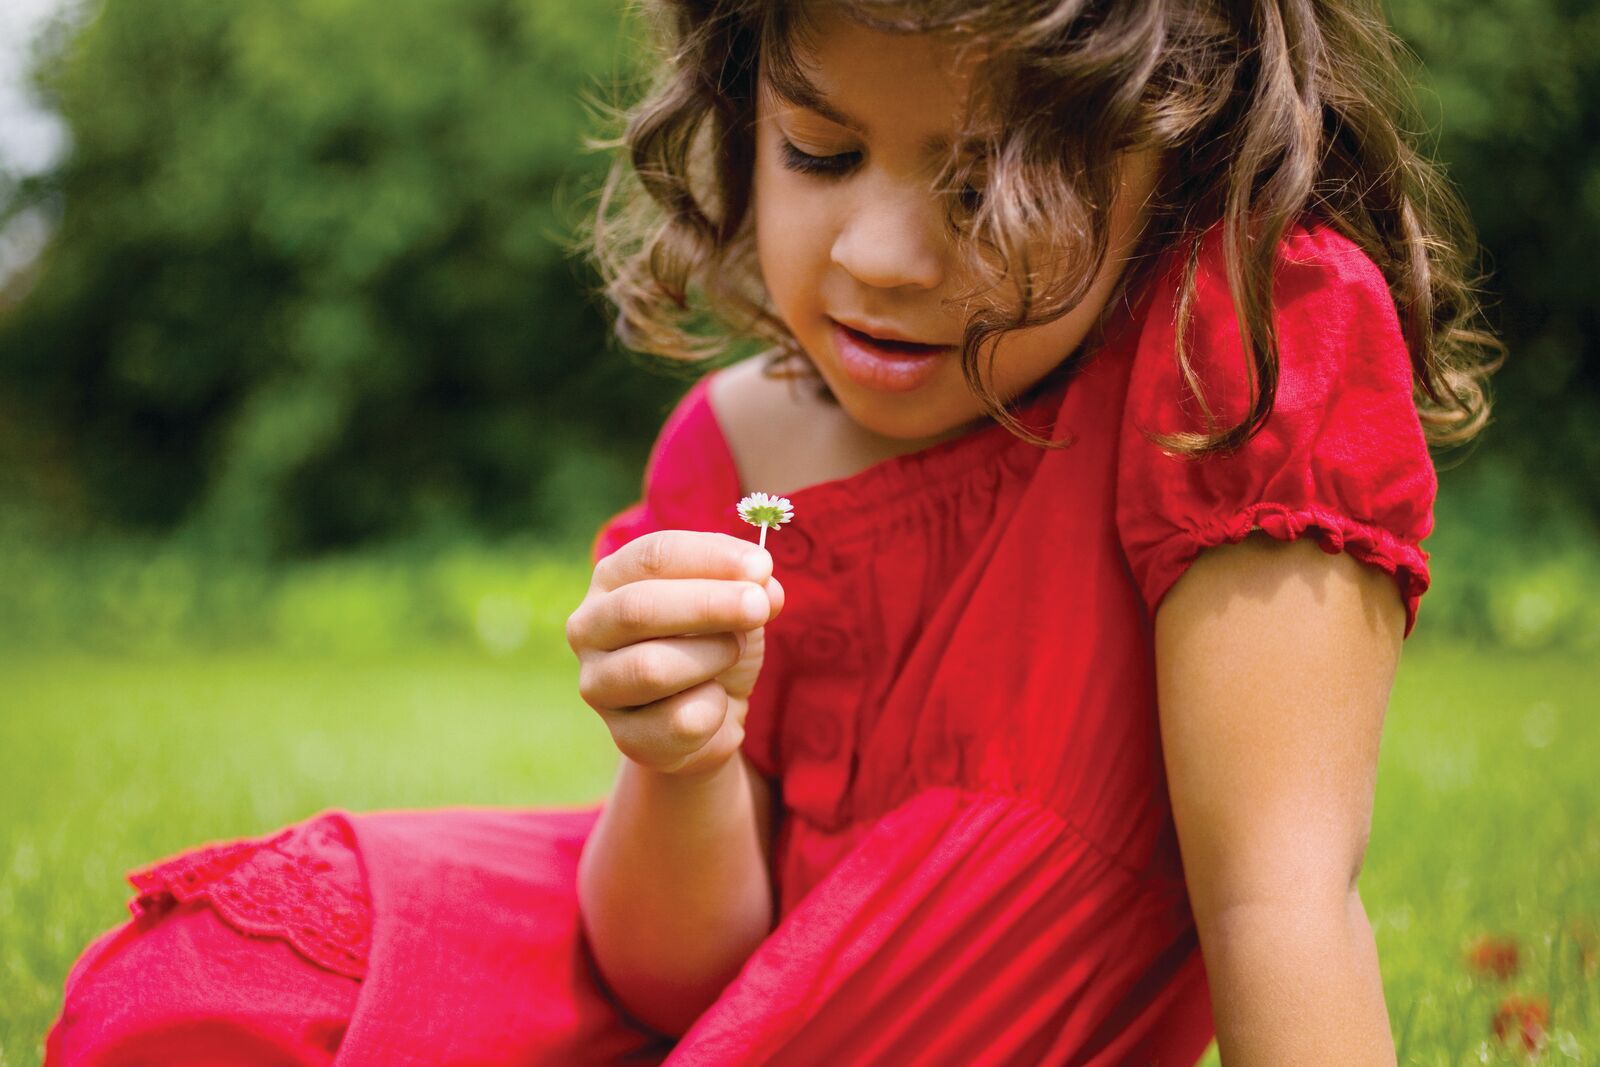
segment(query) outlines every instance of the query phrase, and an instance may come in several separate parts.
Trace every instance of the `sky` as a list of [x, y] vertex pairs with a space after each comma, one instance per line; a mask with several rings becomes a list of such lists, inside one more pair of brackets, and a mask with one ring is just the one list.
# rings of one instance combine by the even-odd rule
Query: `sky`
[[[32, 44], [51, 15], [66, 8], [70, 0], [0, 0], [0, 173], [33, 174], [46, 169], [59, 158], [67, 145], [64, 127], [33, 99], [27, 84], [27, 67]], [[0, 232], [0, 285], [36, 255], [48, 238], [48, 226], [39, 213], [23, 214]]]
[[65, 144], [64, 133], [59, 123], [32, 100], [26, 84], [26, 71], [30, 47], [49, 16], [65, 7], [63, 0], [0, 0], [0, 166], [13, 172], [34, 173], [46, 168], [58, 157]]

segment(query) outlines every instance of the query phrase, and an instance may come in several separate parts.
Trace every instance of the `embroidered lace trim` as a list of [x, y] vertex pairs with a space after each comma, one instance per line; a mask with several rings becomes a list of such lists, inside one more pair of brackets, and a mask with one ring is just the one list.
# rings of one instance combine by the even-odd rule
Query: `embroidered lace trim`
[[311, 962], [327, 970], [359, 980], [366, 976], [371, 934], [371, 907], [347, 832], [337, 817], [322, 817], [289, 827], [268, 837], [217, 845], [193, 850], [127, 875], [138, 893], [128, 905], [135, 918], [160, 914], [180, 903], [204, 899], [224, 921], [243, 934], [281, 939]]

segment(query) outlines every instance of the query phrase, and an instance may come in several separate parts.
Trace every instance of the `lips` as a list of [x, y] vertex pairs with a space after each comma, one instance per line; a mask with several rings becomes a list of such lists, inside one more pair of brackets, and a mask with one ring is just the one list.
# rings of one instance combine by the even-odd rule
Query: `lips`
[[902, 351], [907, 354], [920, 355], [949, 348], [953, 346], [914, 341], [907, 338], [900, 332], [888, 329], [853, 325], [835, 320], [836, 323], [865, 343], [873, 344], [889, 352]]
[[886, 340], [833, 321], [834, 346], [841, 368], [855, 383], [870, 389], [888, 392], [907, 392], [923, 385], [936, 374], [942, 361], [954, 352], [954, 347], [925, 344], [900, 340]]

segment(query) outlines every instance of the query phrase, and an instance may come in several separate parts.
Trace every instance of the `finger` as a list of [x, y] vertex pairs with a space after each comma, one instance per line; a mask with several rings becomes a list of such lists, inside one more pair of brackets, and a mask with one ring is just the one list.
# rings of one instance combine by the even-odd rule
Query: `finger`
[[730, 633], [660, 638], [629, 645], [615, 651], [589, 657], [580, 668], [579, 693], [592, 708], [611, 710], [633, 708], [653, 703], [716, 677], [739, 661], [743, 642]]
[[765, 625], [772, 615], [772, 599], [762, 586], [749, 582], [683, 578], [641, 580], [590, 598], [580, 608], [574, 623], [576, 647], [609, 651], [652, 638], [746, 630]]
[[728, 741], [736, 745], [738, 740], [727, 738], [725, 729], [729, 703], [726, 691], [717, 682], [706, 682], [641, 708], [600, 712], [611, 731], [616, 746], [623, 755], [646, 767], [669, 773], [677, 771], [692, 761], [706, 756], [708, 746]]
[[763, 582], [773, 571], [773, 561], [766, 549], [726, 534], [699, 531], [665, 530], [643, 535], [601, 560], [594, 570], [594, 587], [607, 591], [641, 580], [668, 578], [714, 578]]

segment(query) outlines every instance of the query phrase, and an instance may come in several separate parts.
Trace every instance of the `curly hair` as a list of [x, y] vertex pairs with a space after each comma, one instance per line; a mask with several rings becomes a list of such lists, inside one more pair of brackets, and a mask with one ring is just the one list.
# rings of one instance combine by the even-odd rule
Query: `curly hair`
[[[1273, 409], [1279, 368], [1271, 285], [1280, 238], [1301, 217], [1315, 215], [1361, 247], [1387, 278], [1412, 361], [1414, 399], [1429, 443], [1446, 446], [1471, 440], [1489, 420], [1488, 378], [1505, 360], [1505, 347], [1483, 323], [1476, 237], [1463, 204], [1405, 126], [1414, 117], [1405, 46], [1388, 28], [1375, 0], [782, 0], [641, 0], [657, 43], [649, 84], [636, 104], [611, 111], [622, 132], [589, 145], [617, 153], [578, 241], [599, 270], [622, 344], [672, 360], [727, 362], [751, 339], [768, 344], [769, 373], [807, 361], [765, 294], [755, 261], [751, 201], [758, 78], [801, 100], [806, 82], [798, 56], [822, 6], [881, 32], [939, 34], [960, 46], [981, 48], [984, 72], [934, 190], [946, 199], [948, 225], [976, 283], [960, 296], [969, 316], [961, 348], [962, 371], [988, 414], [1039, 445], [1054, 445], [1021, 427], [977, 371], [1005, 332], [1050, 322], [1076, 307], [1104, 262], [1120, 152], [1153, 148], [1161, 162], [1145, 225], [1105, 311], [1064, 370], [1092, 351], [1115, 305], [1147, 280], [1164, 251], [1187, 248], [1177, 311], [1177, 362], [1204, 415], [1206, 431], [1153, 437], [1173, 452], [1194, 456], [1237, 448], [1257, 432]], [[1239, 424], [1219, 427], [1186, 351], [1201, 234], [1220, 225], [1228, 280], [1249, 364], [1249, 411]], [[1083, 250], [1048, 276], [1028, 252], [1043, 247]]]

